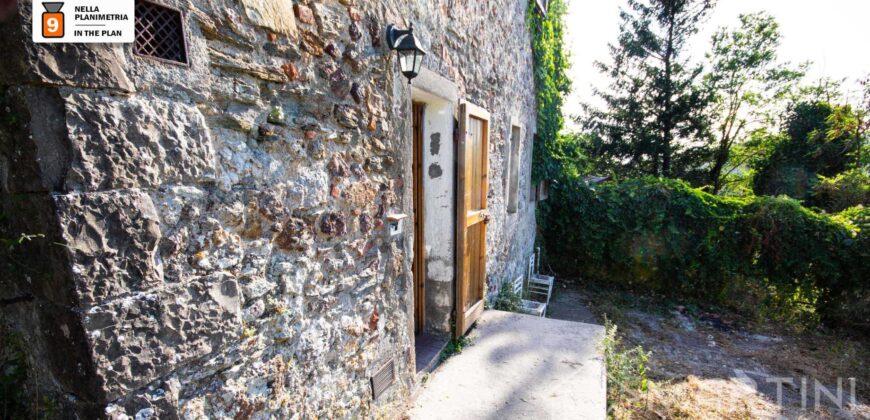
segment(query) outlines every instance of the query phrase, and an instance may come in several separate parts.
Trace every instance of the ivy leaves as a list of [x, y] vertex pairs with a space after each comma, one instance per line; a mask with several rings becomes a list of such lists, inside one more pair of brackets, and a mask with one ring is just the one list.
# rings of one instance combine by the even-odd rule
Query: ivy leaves
[[549, 263], [563, 276], [577, 275], [609, 282], [640, 286], [672, 294], [719, 304], [748, 293], [740, 288], [748, 282], [769, 293], [768, 299], [788, 299], [799, 296], [814, 303], [819, 314], [831, 318], [836, 317], [835, 308], [864, 309], [859, 298], [870, 294], [868, 258], [870, 235], [858, 232], [857, 226], [867, 219], [866, 211], [850, 210], [836, 217], [818, 213], [801, 206], [798, 201], [785, 197], [762, 197], [734, 198], [714, 196], [680, 181], [654, 178], [642, 178], [619, 183], [597, 185], [594, 190], [581, 180], [561, 183], [553, 188], [548, 206], [541, 210], [543, 235], [548, 245]]
[[559, 176], [561, 167], [558, 157], [562, 154], [559, 145], [559, 137], [564, 125], [564, 117], [561, 111], [565, 96], [570, 92], [571, 82], [567, 75], [569, 64], [569, 58], [564, 41], [564, 25], [563, 18], [567, 10], [565, 0], [551, 0], [546, 17], [537, 11], [535, 1], [531, 0], [529, 4], [528, 23], [532, 37], [532, 46], [534, 58], [534, 73], [538, 108], [537, 117], [537, 137], [534, 142], [532, 176], [534, 183], [546, 179], [553, 179]]

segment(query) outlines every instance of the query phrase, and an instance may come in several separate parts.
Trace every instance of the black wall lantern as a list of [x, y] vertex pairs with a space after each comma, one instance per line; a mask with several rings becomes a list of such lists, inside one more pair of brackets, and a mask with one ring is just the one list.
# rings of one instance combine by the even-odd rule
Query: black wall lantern
[[423, 59], [426, 53], [421, 47], [413, 32], [413, 24], [406, 30], [399, 30], [393, 24], [387, 26], [387, 41], [390, 48], [398, 53], [401, 70], [404, 76], [408, 78], [410, 84], [413, 79], [420, 73]]

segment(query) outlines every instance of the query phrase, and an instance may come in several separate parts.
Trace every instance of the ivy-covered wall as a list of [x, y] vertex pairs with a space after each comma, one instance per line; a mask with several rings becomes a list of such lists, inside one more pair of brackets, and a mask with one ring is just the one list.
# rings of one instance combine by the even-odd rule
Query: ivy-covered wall
[[558, 153], [560, 134], [564, 126], [564, 117], [562, 111], [564, 100], [571, 87], [571, 83], [566, 74], [569, 67], [569, 58], [564, 39], [564, 17], [567, 11], [565, 0], [551, 0], [546, 14], [537, 12], [537, 1], [531, 0], [529, 4], [528, 22], [532, 37], [532, 47], [534, 55], [534, 74], [536, 86], [537, 106], [537, 138], [535, 139], [532, 178], [536, 181], [556, 178], [559, 174]]
[[870, 270], [870, 232], [866, 231], [867, 209], [856, 207], [836, 216], [817, 213], [802, 206], [794, 199], [766, 197], [732, 198], [718, 197], [694, 188], [681, 181], [644, 178], [592, 187], [581, 180], [567, 181], [553, 188], [549, 206], [541, 213], [543, 234], [549, 246], [549, 261], [559, 274], [631, 287], [638, 287], [699, 301], [737, 307], [750, 302], [780, 307], [798, 303], [831, 323], [870, 330]]

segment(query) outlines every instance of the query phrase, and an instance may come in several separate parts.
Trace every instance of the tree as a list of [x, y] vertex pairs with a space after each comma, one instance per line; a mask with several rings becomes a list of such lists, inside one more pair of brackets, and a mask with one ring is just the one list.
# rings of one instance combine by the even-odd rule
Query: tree
[[[850, 121], [852, 125], [850, 127], [854, 132], [860, 143], [855, 159], [855, 164], [856, 168], [866, 171], [870, 170], [870, 73], [867, 77], [860, 81], [862, 89], [860, 102], [855, 111], [856, 117], [854, 121]], [[837, 135], [836, 131], [835, 133], [829, 133], [829, 135]]]
[[851, 169], [858, 169], [858, 156], [866, 139], [863, 133], [855, 131], [855, 127], [866, 125], [851, 105], [835, 105], [825, 102], [803, 102], [793, 106], [787, 118], [786, 129], [782, 135], [771, 136], [763, 148], [768, 150], [764, 158], [756, 160], [753, 165], [756, 171], [753, 188], [757, 195], [776, 195], [785, 194], [800, 200], [805, 200], [810, 196], [820, 176], [833, 177]]
[[623, 175], [651, 175], [669, 177], [690, 178], [698, 169], [699, 158], [709, 133], [709, 123], [703, 111], [710, 99], [700, 82], [702, 67], [690, 64], [686, 54], [687, 42], [698, 30], [700, 24], [715, 4], [715, 0], [628, 0], [628, 8], [621, 10], [620, 34], [616, 43], [610, 45], [612, 64], [596, 63], [600, 70], [611, 78], [612, 82], [607, 90], [596, 90], [596, 94], [604, 100], [607, 108], [599, 110], [586, 105], [586, 128], [592, 132], [598, 146], [596, 151], [611, 163], [623, 167]]
[[863, 90], [862, 106], [866, 111], [870, 111], [870, 74], [868, 74], [867, 77], [862, 80], [861, 83]]
[[867, 148], [867, 140], [868, 128], [870, 128], [870, 116], [867, 109], [858, 108], [854, 109], [850, 105], [836, 106], [829, 116], [827, 121], [828, 127], [826, 134], [826, 140], [830, 142], [834, 142], [844, 138], [848, 140], [843, 146], [844, 153], [847, 153], [849, 157], [846, 165], [856, 169], [861, 169], [867, 166], [865, 149]]
[[713, 97], [708, 111], [710, 120], [714, 122], [712, 152], [708, 181], [714, 195], [722, 189], [724, 178], [743, 164], [740, 160], [728, 171], [724, 171], [731, 160], [734, 146], [744, 141], [754, 129], [770, 124], [770, 110], [793, 90], [797, 82], [805, 73], [801, 70], [791, 70], [785, 65], [777, 63], [777, 51], [781, 37], [778, 24], [773, 17], [765, 13], [740, 15], [740, 27], [735, 29], [722, 28], [713, 35], [711, 50], [706, 56], [711, 67], [705, 78], [705, 87]]

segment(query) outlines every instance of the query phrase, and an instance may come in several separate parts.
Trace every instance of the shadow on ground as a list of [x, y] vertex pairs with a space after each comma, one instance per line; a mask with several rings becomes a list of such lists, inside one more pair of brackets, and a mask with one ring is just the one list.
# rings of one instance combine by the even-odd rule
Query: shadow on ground
[[409, 415], [413, 419], [486, 419], [555, 418], [604, 419], [606, 414], [605, 379], [599, 343], [603, 335], [603, 326], [562, 321], [489, 310], [483, 316], [469, 336], [470, 344], [458, 355], [450, 359], [435, 371], [417, 399]]

